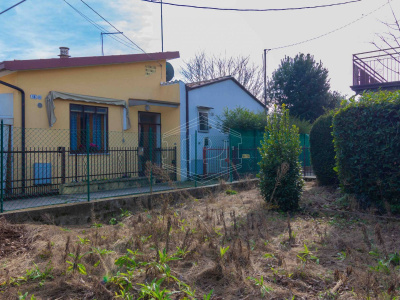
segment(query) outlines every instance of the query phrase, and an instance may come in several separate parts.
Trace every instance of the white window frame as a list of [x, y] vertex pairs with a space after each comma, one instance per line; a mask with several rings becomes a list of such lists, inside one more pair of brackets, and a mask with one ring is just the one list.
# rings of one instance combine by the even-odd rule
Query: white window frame
[[[198, 131], [201, 132], [208, 133], [210, 129], [209, 122], [209, 111], [207, 110], [199, 109], [198, 112]], [[207, 129], [203, 129], [202, 131], [201, 126], [201, 118], [200, 114], [206, 114], [207, 116]]]

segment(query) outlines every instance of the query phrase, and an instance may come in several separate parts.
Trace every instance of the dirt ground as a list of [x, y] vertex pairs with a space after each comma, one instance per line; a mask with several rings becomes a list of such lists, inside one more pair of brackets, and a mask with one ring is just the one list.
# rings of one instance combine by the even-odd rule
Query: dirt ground
[[49, 224], [26, 224], [12, 225], [1, 219], [0, 226], [0, 299], [242, 299], [399, 299], [400, 231], [400, 222], [387, 218], [379, 218], [373, 215], [329, 215], [310, 213], [306, 208], [321, 209], [342, 209], [340, 192], [334, 188], [317, 187], [314, 182], [307, 182], [301, 202], [302, 210], [292, 216], [268, 210], [256, 186], [249, 186], [247, 190], [231, 191], [222, 183], [218, 193], [206, 195], [200, 200], [187, 196], [185, 201], [172, 204], [172, 199], [165, 198], [163, 207], [133, 215], [123, 210], [111, 220], [98, 221], [86, 226], [64, 228]]

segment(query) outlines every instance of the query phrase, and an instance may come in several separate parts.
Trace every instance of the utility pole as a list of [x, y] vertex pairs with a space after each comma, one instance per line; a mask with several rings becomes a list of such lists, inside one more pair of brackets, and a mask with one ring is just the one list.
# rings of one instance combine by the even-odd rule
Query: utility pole
[[267, 113], [267, 79], [267, 52], [271, 50], [272, 49], [264, 49], [264, 56], [263, 54], [264, 62], [263, 64], [264, 68], [264, 99], [265, 113]]
[[163, 0], [160, 0], [161, 12], [161, 40], [162, 52], [164, 52], [164, 44], [163, 29]]

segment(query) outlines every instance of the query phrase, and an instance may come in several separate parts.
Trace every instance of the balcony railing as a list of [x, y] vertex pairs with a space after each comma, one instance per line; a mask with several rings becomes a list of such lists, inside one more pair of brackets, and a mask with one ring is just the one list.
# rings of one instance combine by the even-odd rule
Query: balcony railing
[[385, 49], [374, 51], [359, 53], [353, 55], [353, 89], [357, 89], [357, 87], [366, 86], [383, 87], [391, 83], [400, 81], [400, 46], [395, 48]]

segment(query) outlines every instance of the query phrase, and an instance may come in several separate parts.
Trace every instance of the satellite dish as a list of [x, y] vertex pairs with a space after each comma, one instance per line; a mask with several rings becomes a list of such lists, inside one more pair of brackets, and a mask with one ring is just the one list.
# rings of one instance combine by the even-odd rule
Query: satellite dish
[[174, 77], [174, 69], [172, 65], [168, 62], [166, 62], [166, 80], [167, 82], [171, 81]]

